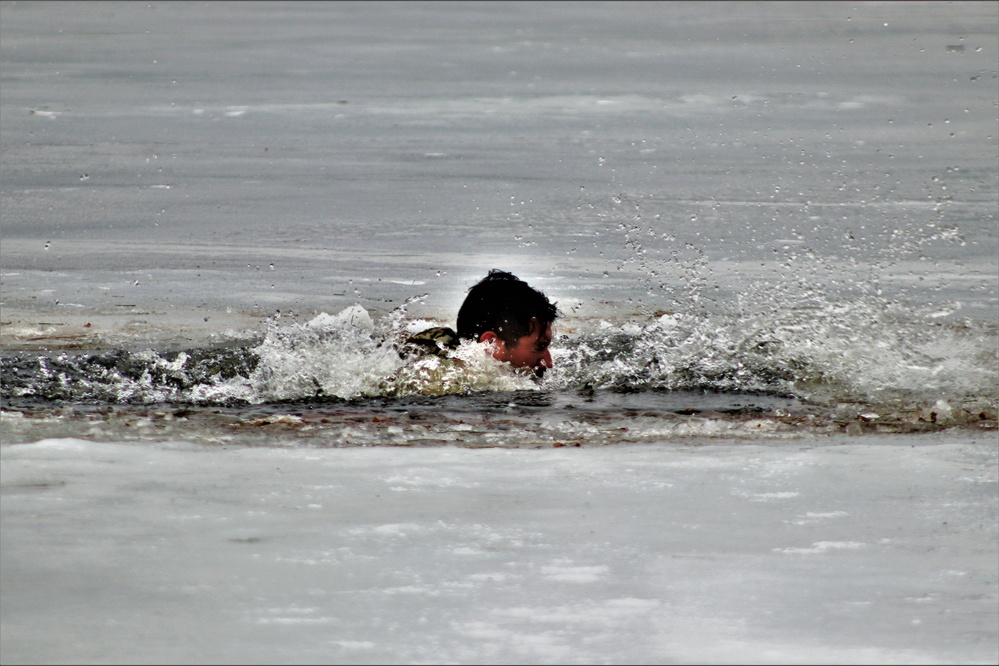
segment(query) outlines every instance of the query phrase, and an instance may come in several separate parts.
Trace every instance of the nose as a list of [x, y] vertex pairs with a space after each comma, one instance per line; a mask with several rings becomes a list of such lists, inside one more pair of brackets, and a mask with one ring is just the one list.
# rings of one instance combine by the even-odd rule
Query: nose
[[537, 378], [542, 378], [547, 369], [551, 368], [553, 364], [550, 352], [546, 350], [541, 356], [534, 367], [534, 373]]

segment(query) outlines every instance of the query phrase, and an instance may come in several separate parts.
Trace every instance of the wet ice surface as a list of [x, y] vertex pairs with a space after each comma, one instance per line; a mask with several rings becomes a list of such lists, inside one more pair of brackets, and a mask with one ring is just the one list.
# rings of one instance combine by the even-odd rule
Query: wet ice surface
[[953, 433], [929, 436], [842, 438], [777, 443], [671, 444], [552, 450], [354, 448], [350, 449], [202, 447], [181, 443], [103, 444], [69, 438], [4, 447], [2, 451], [4, 660], [9, 662], [492, 663], [991, 663], [997, 657], [997, 450], [972, 436]]
[[395, 6], [388, 13], [360, 5], [260, 5], [236, 18], [224, 7], [69, 5], [55, 18], [41, 6], [5, 4], [3, 146], [5, 336], [13, 339], [68, 335], [88, 344], [109, 340], [202, 338], [260, 327], [260, 318], [280, 312], [334, 313], [356, 302], [378, 317], [414, 295], [427, 293], [420, 316], [452, 318], [468, 285], [496, 265], [537, 283], [573, 315], [589, 318], [692, 308], [732, 311], [744, 291], [774, 291], [777, 306], [815, 305], [815, 297], [867, 301], [940, 315], [937, 321], [996, 320], [995, 10], [986, 3], [910, 5], [815, 3], [794, 10], [774, 4], [731, 9], [724, 17], [698, 7], [586, 5], [539, 4], [519, 15], [500, 4]]

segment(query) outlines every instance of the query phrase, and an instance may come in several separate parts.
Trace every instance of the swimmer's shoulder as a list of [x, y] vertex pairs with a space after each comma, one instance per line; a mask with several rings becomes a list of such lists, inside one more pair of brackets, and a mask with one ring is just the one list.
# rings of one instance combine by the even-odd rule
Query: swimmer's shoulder
[[457, 334], [454, 330], [448, 327], [433, 327], [417, 333], [408, 337], [406, 342], [422, 352], [447, 358], [449, 351], [457, 349], [459, 341]]

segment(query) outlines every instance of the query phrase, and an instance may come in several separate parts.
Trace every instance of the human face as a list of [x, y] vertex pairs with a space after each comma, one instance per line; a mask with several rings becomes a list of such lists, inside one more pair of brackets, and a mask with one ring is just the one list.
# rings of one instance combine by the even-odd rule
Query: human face
[[536, 331], [521, 337], [515, 345], [508, 345], [495, 335], [483, 334], [483, 340], [489, 339], [494, 342], [493, 358], [506, 362], [517, 368], [531, 368], [538, 377], [542, 376], [547, 369], [552, 367], [552, 359], [548, 348], [552, 339], [552, 326], [550, 322], [543, 327], [538, 326]]

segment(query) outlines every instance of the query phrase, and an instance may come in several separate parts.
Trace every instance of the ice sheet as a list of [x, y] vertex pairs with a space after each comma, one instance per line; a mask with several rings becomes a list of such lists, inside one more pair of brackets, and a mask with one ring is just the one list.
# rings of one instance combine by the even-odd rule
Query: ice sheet
[[2, 613], [5, 663], [93, 662], [392, 663], [987, 663], [997, 659], [999, 611], [996, 448], [967, 433], [926, 436], [811, 439], [769, 444], [729, 442], [548, 450], [355, 448], [349, 449], [198, 447], [183, 443], [102, 444], [68, 438], [2, 447]]

